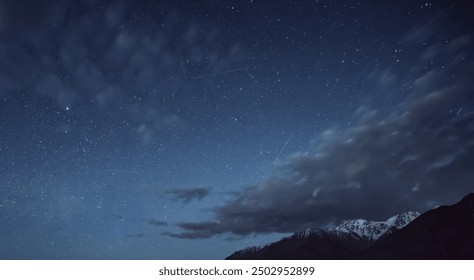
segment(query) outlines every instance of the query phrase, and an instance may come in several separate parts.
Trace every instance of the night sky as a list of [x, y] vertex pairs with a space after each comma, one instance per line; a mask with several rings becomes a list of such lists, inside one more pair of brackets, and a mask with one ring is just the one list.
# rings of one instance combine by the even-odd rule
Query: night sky
[[351, 218], [382, 220], [408, 210], [423, 212], [439, 205], [454, 203], [474, 189], [474, 37], [473, 4], [468, 1], [236, 1], [93, 1], [0, 0], [0, 259], [221, 259], [244, 247], [272, 242], [287, 234], [310, 227], [327, 227]]

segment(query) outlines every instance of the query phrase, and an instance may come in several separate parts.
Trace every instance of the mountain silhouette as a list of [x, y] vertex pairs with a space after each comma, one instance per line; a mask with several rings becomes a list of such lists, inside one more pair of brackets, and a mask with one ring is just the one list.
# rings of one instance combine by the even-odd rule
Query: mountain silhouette
[[332, 260], [343, 259], [474, 259], [474, 193], [471, 193], [452, 206], [442, 206], [419, 215], [413, 211], [394, 216], [383, 222], [373, 222], [360, 219], [356, 220], [343, 221], [338, 227], [331, 229], [309, 229], [264, 246], [247, 248], [236, 252], [225, 259], [328, 259]]
[[405, 227], [395, 233], [389, 235], [361, 253], [360, 257], [366, 259], [474, 259], [474, 192], [464, 198], [457, 204], [450, 206], [442, 206], [426, 212]]

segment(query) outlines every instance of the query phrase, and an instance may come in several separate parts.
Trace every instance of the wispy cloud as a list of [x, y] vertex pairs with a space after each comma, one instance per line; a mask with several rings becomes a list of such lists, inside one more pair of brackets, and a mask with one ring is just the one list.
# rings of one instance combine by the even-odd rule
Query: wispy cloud
[[203, 187], [191, 187], [187, 188], [171, 188], [166, 190], [166, 193], [172, 197], [173, 199], [181, 201], [185, 203], [188, 203], [194, 199], [199, 200], [203, 199], [205, 197], [210, 194], [210, 189]]
[[167, 222], [159, 220], [151, 219], [147, 221], [149, 225], [160, 227], [158, 226], [167, 226], [168, 224]]
[[[309, 227], [330, 225], [343, 219], [363, 217], [376, 220], [407, 210], [424, 211], [436, 205], [454, 202], [472, 190], [474, 179], [472, 158], [474, 158], [474, 114], [466, 114], [461, 118], [453, 119], [462, 103], [473, 109], [474, 97], [472, 90], [474, 83], [470, 77], [474, 68], [474, 63], [465, 61], [461, 63], [453, 61], [441, 70], [432, 70], [404, 82], [414, 85], [412, 93], [392, 114], [381, 114], [368, 108], [360, 108], [355, 116], [358, 120], [354, 126], [345, 130], [329, 130], [325, 132], [315, 152], [294, 154], [276, 170], [273, 177], [242, 190], [235, 199], [214, 209], [214, 216], [202, 222], [185, 222], [177, 224], [183, 231], [167, 234], [179, 238], [208, 238], [216, 235], [229, 233], [235, 236], [243, 236], [256, 233], [293, 232]], [[456, 79], [445, 79], [454, 73]]]
[[[0, 5], [0, 34], [8, 40], [2, 40], [0, 79], [0, 94], [11, 93], [18, 90], [50, 99], [55, 105], [64, 110], [75, 110], [95, 108], [98, 115], [104, 118], [110, 117], [109, 112], [113, 111], [122, 117], [124, 126], [130, 129], [142, 144], [149, 145], [166, 133], [179, 133], [186, 128], [186, 118], [169, 105], [179, 100], [183, 104], [192, 101], [192, 96], [198, 93], [193, 85], [198, 82], [191, 78], [204, 73], [223, 73], [231, 69], [237, 71], [245, 58], [245, 50], [238, 44], [221, 45], [222, 37], [219, 27], [194, 20], [190, 22], [173, 12], [160, 18], [149, 15], [154, 23], [129, 20], [136, 17], [138, 6], [126, 1], [115, 1], [105, 4], [92, 1], [47, 5], [33, 4], [40, 1], [28, 1], [39, 8], [37, 14], [27, 17], [18, 10], [21, 5]], [[29, 27], [22, 30], [21, 24]], [[81, 9], [86, 14], [78, 14]], [[15, 17], [22, 19], [15, 22]]]

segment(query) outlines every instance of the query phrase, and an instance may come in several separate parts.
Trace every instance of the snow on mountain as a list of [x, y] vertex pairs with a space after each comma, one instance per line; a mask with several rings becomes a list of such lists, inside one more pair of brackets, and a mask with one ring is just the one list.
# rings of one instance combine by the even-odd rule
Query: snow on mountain
[[443, 206], [428, 211], [421, 215], [417, 212], [408, 212], [390, 217], [385, 221], [370, 221], [359, 219], [343, 221], [339, 226], [332, 228], [314, 228], [305, 230], [288, 237], [283, 238], [279, 241], [259, 247], [253, 247], [235, 252], [225, 259], [256, 260], [301, 260], [305, 259], [336, 260], [365, 259], [403, 259], [407, 260], [416, 259], [424, 260], [429, 259], [439, 260], [444, 259], [474, 259], [474, 193], [470, 193], [458, 203], [450, 206]]
[[421, 214], [418, 212], [408, 211], [408, 212], [398, 215], [393, 216], [384, 222], [399, 229], [404, 227], [419, 216]]
[[360, 237], [369, 241], [374, 241], [378, 239], [382, 236], [395, 228], [397, 229], [401, 229], [421, 214], [417, 212], [410, 211], [405, 213], [397, 215], [391, 217], [385, 221], [369, 221], [362, 219], [350, 220], [346, 220], [342, 222], [342, 224], [332, 230], [337, 231], [350, 233], [353, 233]]
[[[402, 214], [393, 216], [385, 221], [370, 221], [362, 219], [349, 220], [345, 220], [338, 226], [334, 228], [313, 228], [305, 230], [283, 238], [279, 241], [261, 246], [256, 246], [237, 251], [227, 258], [232, 259], [245, 259], [258, 258], [264, 256], [264, 258], [272, 258], [273, 254], [280, 256], [282, 252], [288, 249], [285, 244], [292, 244], [297, 247], [294, 242], [308, 242], [317, 248], [319, 253], [318, 258], [335, 258], [336, 255], [342, 258], [349, 257], [348, 253], [366, 247], [386, 234], [391, 233], [398, 229], [401, 229], [420, 215], [418, 212], [407, 212]], [[324, 255], [331, 251], [334, 255]]]
[[339, 232], [353, 233], [362, 238], [370, 241], [375, 240], [379, 238], [388, 231], [391, 226], [384, 222], [370, 221], [365, 220], [361, 219], [357, 219], [355, 220], [347, 220], [343, 221], [340, 225], [332, 230]]
[[370, 221], [362, 219], [345, 220], [337, 227], [330, 229], [321, 229], [317, 228], [313, 229], [307, 229], [301, 232], [296, 233], [293, 237], [296, 238], [306, 238], [310, 236], [319, 236], [329, 234], [334, 234], [339, 236], [344, 235], [355, 235], [367, 241], [375, 241], [385, 234], [393, 230], [402, 228], [412, 221], [421, 214], [417, 212], [410, 211], [405, 213], [393, 216], [385, 221]]

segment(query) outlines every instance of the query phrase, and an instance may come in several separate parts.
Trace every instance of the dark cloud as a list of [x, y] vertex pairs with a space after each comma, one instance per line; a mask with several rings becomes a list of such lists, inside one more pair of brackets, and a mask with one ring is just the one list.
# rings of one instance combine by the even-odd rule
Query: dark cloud
[[149, 225], [158, 226], [164, 226], [168, 225], [168, 223], [164, 221], [152, 219], [150, 219], [149, 221], [148, 219], [148, 223]]
[[[423, 211], [441, 204], [452, 203], [473, 190], [474, 176], [473, 170], [474, 146], [474, 98], [472, 76], [474, 65], [466, 60], [462, 63], [453, 61], [436, 70], [430, 70], [409, 81], [405, 81], [412, 89], [412, 94], [391, 114], [361, 107], [356, 113], [357, 123], [349, 129], [343, 130], [330, 129], [323, 133], [315, 152], [295, 154], [277, 168], [274, 176], [258, 184], [245, 188], [234, 200], [214, 209], [214, 216], [209, 221], [180, 223], [181, 232], [167, 234], [179, 238], [208, 238], [219, 234], [230, 233], [236, 236], [243, 236], [256, 233], [293, 232], [309, 227], [330, 225], [341, 220], [361, 217], [376, 220], [408, 210]], [[472, 40], [462, 37], [453, 44], [472, 47]], [[459, 48], [454, 57], [466, 52], [466, 48]], [[381, 76], [381, 80], [395, 81]]]
[[193, 199], [200, 200], [208, 195], [209, 195], [210, 191], [208, 188], [202, 187], [192, 187], [190, 188], [173, 188], [166, 190], [166, 193], [173, 197], [176, 200], [180, 200], [185, 203], [187, 203], [193, 200]]
[[218, 222], [205, 221], [207, 222], [191, 223], [183, 223], [178, 225], [188, 232], [177, 233], [169, 232], [162, 233], [165, 235], [177, 238], [185, 238], [194, 239], [207, 238], [211, 236], [216, 234], [216, 230], [218, 229]]

